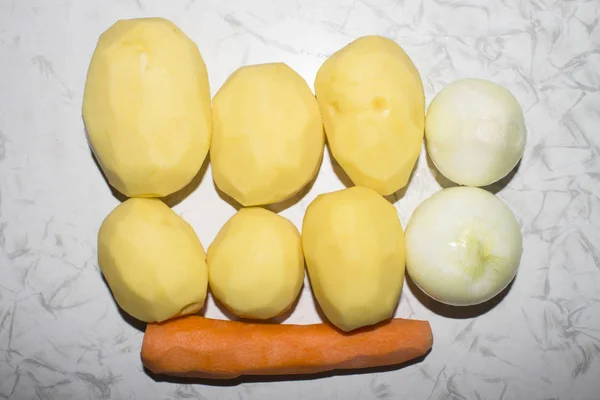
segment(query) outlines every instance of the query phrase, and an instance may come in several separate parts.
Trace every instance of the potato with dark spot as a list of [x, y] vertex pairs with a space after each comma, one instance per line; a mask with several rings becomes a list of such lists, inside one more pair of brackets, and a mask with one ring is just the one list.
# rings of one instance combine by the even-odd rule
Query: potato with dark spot
[[421, 78], [414, 64], [401, 47], [391, 40], [378, 36], [366, 36], [356, 40], [332, 55], [319, 69], [315, 82], [315, 91], [323, 119], [329, 147], [336, 160], [354, 183], [372, 188], [382, 195], [389, 195], [406, 186], [418, 158], [423, 140], [425, 101]]

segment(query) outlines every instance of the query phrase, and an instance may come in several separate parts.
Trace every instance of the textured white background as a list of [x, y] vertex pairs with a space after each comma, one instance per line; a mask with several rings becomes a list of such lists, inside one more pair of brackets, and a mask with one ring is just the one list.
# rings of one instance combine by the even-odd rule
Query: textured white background
[[[0, 397], [19, 399], [168, 399], [183, 398], [214, 399], [554, 399], [596, 399], [600, 398], [600, 64], [600, 1], [518, 0], [486, 1], [469, 0], [203, 1], [114, 0], [100, 1], [0, 0]], [[155, 381], [142, 370], [139, 355], [142, 333], [137, 325], [120, 314], [96, 266], [96, 232], [103, 218], [118, 204], [94, 162], [85, 139], [80, 110], [86, 71], [99, 34], [118, 19], [158, 15], [173, 20], [196, 42], [208, 66], [213, 95], [233, 70], [245, 64], [284, 60], [312, 85], [317, 69], [327, 56], [360, 35], [381, 34], [396, 40], [410, 54], [422, 74], [428, 102], [445, 84], [462, 77], [483, 77], [508, 86], [524, 107], [529, 132], [528, 145], [519, 170], [499, 194], [516, 213], [524, 234], [524, 253], [517, 279], [499, 304], [458, 310], [432, 303], [406, 284], [397, 315], [431, 320], [435, 341], [433, 350], [422, 362], [403, 368], [365, 374], [348, 374], [285, 381], [252, 379], [222, 384]], [[206, 247], [234, 209], [216, 195], [209, 168], [198, 188], [174, 208], [192, 224]], [[424, 153], [405, 196], [395, 203], [404, 226], [417, 204], [445, 183], [429, 167]], [[318, 193], [343, 188], [326, 156], [316, 184], [304, 199], [282, 213], [299, 225], [306, 206]], [[298, 307], [287, 322], [305, 323], [319, 321], [306, 288]], [[210, 302], [208, 316], [221, 316], [217, 307]]]

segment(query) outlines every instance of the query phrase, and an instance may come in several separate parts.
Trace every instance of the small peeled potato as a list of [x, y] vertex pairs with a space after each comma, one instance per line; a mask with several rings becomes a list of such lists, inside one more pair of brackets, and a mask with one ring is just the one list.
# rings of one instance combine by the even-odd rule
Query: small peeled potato
[[318, 106], [313, 94], [303, 78], [284, 63], [272, 63], [242, 67], [231, 75], [213, 99], [213, 129], [210, 153], [214, 181], [218, 188], [244, 206], [251, 206], [278, 203], [291, 197], [298, 192], [316, 176], [321, 163], [324, 147], [324, 134]]
[[277, 214], [262, 208], [241, 208], [222, 228], [208, 249], [209, 284], [215, 297], [237, 316], [256, 319], [268, 319], [276, 316], [289, 309], [297, 297], [302, 286], [304, 278], [304, 261], [299, 231], [290, 221]]
[[210, 91], [206, 66], [195, 44], [174, 24], [162, 18], [141, 18], [118, 21], [100, 36], [88, 70], [83, 101], [83, 115], [91, 147], [110, 184], [127, 197], [164, 197], [186, 186], [199, 171], [208, 152], [211, 132]]
[[206, 297], [208, 278], [205, 250], [192, 227], [159, 199], [132, 198], [120, 204], [107, 216], [101, 226], [98, 236], [98, 258], [99, 266], [118, 304], [125, 312], [142, 321], [149, 322], [160, 322], [173, 317], [194, 313], [202, 308]]
[[315, 91], [323, 119], [329, 147], [336, 160], [355, 184], [372, 188], [382, 195], [389, 195], [399, 190], [407, 184], [420, 152], [424, 134], [424, 120], [425, 98], [420, 75], [410, 58], [394, 41], [378, 36], [365, 36], [354, 41], [328, 58], [319, 69], [315, 82]]
[[344, 331], [349, 331], [365, 326], [371, 325], [392, 317], [400, 296], [404, 278], [405, 266], [405, 255], [403, 231], [395, 207], [371, 189], [357, 186], [348, 189], [320, 195], [307, 208], [302, 227], [302, 240], [305, 259], [313, 291], [318, 302], [329, 321]]

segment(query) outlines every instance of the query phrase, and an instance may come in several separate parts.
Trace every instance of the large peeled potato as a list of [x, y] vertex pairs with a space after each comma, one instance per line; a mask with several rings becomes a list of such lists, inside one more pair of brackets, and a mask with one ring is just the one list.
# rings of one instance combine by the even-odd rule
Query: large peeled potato
[[346, 332], [360, 327], [374, 324], [391, 317], [398, 302], [404, 280], [405, 264], [404, 237], [402, 227], [395, 209], [391, 204], [373, 190], [363, 187], [358, 186], [347, 189], [320, 195], [307, 208], [302, 227], [302, 238], [304, 254], [312, 288], [318, 302], [329, 321]]
[[199, 170], [207, 154], [210, 142], [211, 123], [210, 95], [207, 71], [203, 60], [195, 44], [174, 24], [162, 18], [143, 18], [118, 21], [100, 36], [88, 70], [83, 102], [83, 114], [91, 147], [110, 184], [128, 197], [157, 197], [171, 194], [188, 184]]
[[324, 134], [318, 105], [310, 89], [302, 77], [284, 63], [272, 63], [242, 67], [231, 75], [213, 99], [213, 131], [210, 153], [214, 181], [221, 190], [244, 206], [251, 206], [281, 202], [299, 192], [318, 172], [324, 148]]
[[263, 208], [253, 207], [240, 209], [222, 228], [208, 249], [208, 257], [209, 281], [212, 292], [231, 312], [242, 317], [260, 319], [267, 319], [279, 315], [290, 307], [298, 295], [304, 279], [304, 262], [300, 234], [295, 226], [285, 218]]
[[126, 201], [115, 208], [105, 219], [100, 228], [98, 238], [98, 258], [99, 266], [117, 302], [122, 309], [137, 319], [148, 322], [161, 321], [177, 316], [196, 312], [203, 306], [207, 291], [208, 276], [205, 251], [192, 227], [160, 200], [152, 199], [133, 198]]
[[355, 184], [369, 187], [384, 195], [392, 194], [406, 185], [420, 152], [424, 134], [424, 93], [421, 78], [414, 64], [404, 51], [394, 41], [378, 36], [365, 36], [354, 41], [328, 58], [318, 71], [315, 82], [315, 91], [323, 119], [328, 142], [333, 156]]

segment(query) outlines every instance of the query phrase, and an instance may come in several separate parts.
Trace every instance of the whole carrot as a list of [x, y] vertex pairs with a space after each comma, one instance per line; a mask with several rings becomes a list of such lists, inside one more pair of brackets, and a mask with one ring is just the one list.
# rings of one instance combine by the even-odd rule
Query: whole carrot
[[354, 369], [399, 364], [423, 355], [431, 348], [433, 339], [430, 324], [426, 321], [395, 319], [383, 324], [345, 334], [328, 324], [296, 325], [251, 323], [210, 319], [198, 316], [188, 316], [160, 323], [148, 324], [144, 336], [141, 353], [143, 364], [153, 373], [179, 376], [228, 379], [243, 375], [307, 374], [340, 369]]

